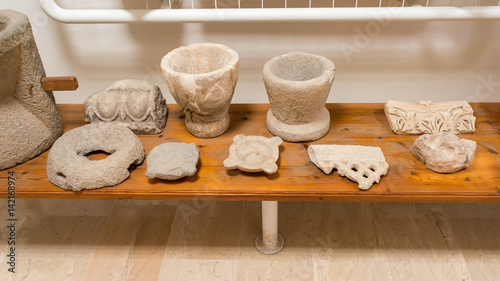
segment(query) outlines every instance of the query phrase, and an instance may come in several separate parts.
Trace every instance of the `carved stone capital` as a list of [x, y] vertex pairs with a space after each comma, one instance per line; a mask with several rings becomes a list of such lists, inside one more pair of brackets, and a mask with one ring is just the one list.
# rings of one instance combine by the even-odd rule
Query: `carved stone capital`
[[423, 134], [445, 132], [450, 132], [455, 134], [460, 133], [475, 133], [475, 118], [473, 115], [473, 110], [467, 101], [456, 101], [433, 103], [430, 101], [421, 101], [416, 103], [397, 101], [391, 101], [386, 102], [385, 109], [385, 113], [391, 128], [397, 134]]

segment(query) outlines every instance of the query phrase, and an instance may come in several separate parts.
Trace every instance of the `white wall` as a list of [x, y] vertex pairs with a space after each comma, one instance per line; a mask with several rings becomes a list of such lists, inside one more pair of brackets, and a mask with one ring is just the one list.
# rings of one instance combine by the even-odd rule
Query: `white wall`
[[274, 56], [293, 51], [303, 51], [323, 55], [333, 60], [337, 68], [337, 75], [328, 102], [385, 102], [389, 99], [412, 101], [431, 99], [437, 101], [465, 99], [472, 101], [500, 101], [500, 21], [408, 22], [391, 22], [384, 24], [373, 22], [343, 23], [260, 23], [160, 24], [60, 24], [47, 17], [40, 8], [37, 0], [0, 0], [0, 9], [11, 9], [27, 14], [31, 20], [37, 42], [48, 76], [76, 75], [80, 83], [80, 88], [74, 92], [57, 92], [56, 97], [57, 103], [83, 103], [88, 96], [118, 80], [131, 78], [150, 80], [159, 84], [168, 102], [174, 102], [167, 88], [159, 68], [160, 59], [174, 48], [196, 42], [213, 42], [225, 44], [240, 54], [240, 73], [233, 103], [268, 103], [261, 75], [263, 64]]

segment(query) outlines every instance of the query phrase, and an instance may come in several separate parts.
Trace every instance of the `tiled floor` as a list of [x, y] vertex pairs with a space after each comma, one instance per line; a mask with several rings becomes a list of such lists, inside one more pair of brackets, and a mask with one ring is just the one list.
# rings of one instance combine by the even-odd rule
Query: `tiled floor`
[[[254, 241], [260, 230], [260, 202], [80, 200], [17, 200], [18, 223], [16, 251], [17, 257], [16, 274], [7, 273], [7, 227], [0, 227], [0, 280], [107, 280], [355, 280], [493, 280], [500, 280], [500, 204], [412, 204], [378, 203], [320, 203], [282, 202], [279, 206], [279, 230], [285, 239], [285, 249], [272, 257], [256, 252]], [[0, 224], [6, 224], [7, 213], [6, 200], [0, 200]]]

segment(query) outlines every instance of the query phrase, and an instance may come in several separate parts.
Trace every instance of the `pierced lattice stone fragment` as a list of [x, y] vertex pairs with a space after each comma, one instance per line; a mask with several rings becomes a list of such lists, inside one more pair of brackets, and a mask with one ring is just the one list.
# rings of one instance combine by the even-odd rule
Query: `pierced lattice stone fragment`
[[433, 103], [430, 101], [421, 101], [417, 103], [394, 101], [390, 100], [385, 104], [385, 114], [389, 122], [391, 129], [397, 134], [423, 134], [443, 132], [450, 132], [455, 134], [460, 133], [475, 133], [475, 118], [473, 115], [473, 110], [467, 101], [456, 101]]
[[331, 173], [333, 169], [337, 169], [339, 175], [344, 176], [353, 181], [358, 182], [360, 190], [366, 190], [370, 188], [374, 182], [378, 183], [381, 177], [387, 173], [389, 165], [385, 160], [383, 153], [379, 147], [364, 146], [356, 145], [310, 145], [308, 151], [311, 161], [326, 174]]
[[230, 156], [223, 162], [224, 166], [230, 169], [239, 169], [248, 172], [258, 172], [263, 171], [269, 174], [275, 173], [278, 169], [276, 162], [279, 156], [279, 146], [283, 142], [281, 138], [277, 137], [268, 138], [261, 136], [246, 136], [239, 134], [233, 138], [234, 143], [230, 147]]

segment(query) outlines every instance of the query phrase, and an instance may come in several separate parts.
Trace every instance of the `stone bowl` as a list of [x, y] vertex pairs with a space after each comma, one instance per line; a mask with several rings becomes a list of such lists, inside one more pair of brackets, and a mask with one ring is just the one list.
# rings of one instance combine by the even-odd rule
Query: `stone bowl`
[[333, 62], [322, 56], [301, 52], [294, 52], [275, 57], [265, 64], [263, 70], [263, 79], [271, 106], [267, 120], [268, 129], [275, 135], [279, 136], [286, 141], [296, 142], [317, 140], [322, 137], [328, 132], [330, 119], [329, 112], [324, 106], [330, 91], [335, 74], [335, 66]]
[[235, 51], [221, 44], [201, 43], [177, 48], [166, 55], [161, 62], [161, 68], [166, 80], [169, 89], [177, 103], [185, 114], [185, 123], [188, 131], [196, 137], [209, 138], [219, 136], [228, 130], [230, 122], [228, 109], [232, 99], [238, 76], [238, 70], [239, 56]]

